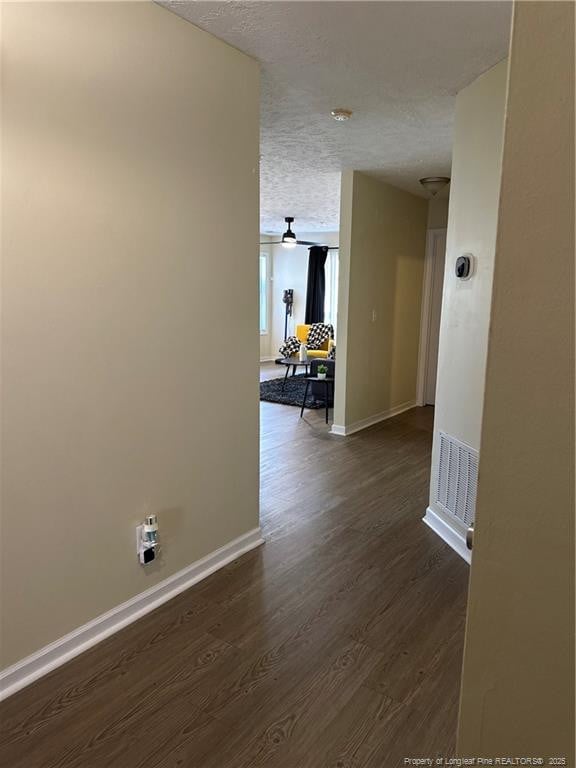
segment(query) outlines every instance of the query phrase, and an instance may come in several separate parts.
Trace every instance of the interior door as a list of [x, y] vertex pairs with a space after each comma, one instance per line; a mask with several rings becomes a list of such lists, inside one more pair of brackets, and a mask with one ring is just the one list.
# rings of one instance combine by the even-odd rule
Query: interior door
[[437, 229], [432, 232], [431, 245], [431, 257], [432, 261], [428, 339], [426, 361], [424, 389], [424, 401], [426, 405], [434, 405], [436, 386], [439, 336], [445, 265], [446, 241], [446, 229]]

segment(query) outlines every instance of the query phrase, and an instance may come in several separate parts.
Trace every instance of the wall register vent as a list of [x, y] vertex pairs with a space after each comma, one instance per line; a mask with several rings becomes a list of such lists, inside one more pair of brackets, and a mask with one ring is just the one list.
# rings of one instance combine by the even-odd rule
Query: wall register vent
[[436, 503], [449, 515], [456, 518], [467, 527], [473, 523], [476, 503], [478, 472], [478, 452], [445, 433], [440, 432], [440, 453], [436, 483]]

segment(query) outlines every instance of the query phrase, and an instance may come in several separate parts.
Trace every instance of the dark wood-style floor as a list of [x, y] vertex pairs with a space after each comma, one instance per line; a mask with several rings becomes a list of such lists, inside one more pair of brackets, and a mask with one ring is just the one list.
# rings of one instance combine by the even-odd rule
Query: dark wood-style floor
[[[466, 564], [420, 521], [427, 502], [433, 409], [416, 409], [345, 439], [330, 435], [318, 412], [307, 412], [302, 421], [296, 408], [262, 402], [262, 524], [267, 544], [239, 559], [153, 613], [1, 704], [0, 765], [4, 768], [242, 768], [390, 768], [401, 765], [404, 756], [451, 755], [454, 747], [468, 572]], [[270, 366], [263, 375], [277, 375]]]

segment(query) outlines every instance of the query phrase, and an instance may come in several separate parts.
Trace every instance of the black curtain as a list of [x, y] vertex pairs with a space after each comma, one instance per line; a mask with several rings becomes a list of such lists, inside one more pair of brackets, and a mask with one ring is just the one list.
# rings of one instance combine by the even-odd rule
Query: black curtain
[[320, 323], [324, 323], [325, 281], [325, 266], [328, 250], [328, 246], [311, 246], [309, 251], [305, 320], [305, 324]]

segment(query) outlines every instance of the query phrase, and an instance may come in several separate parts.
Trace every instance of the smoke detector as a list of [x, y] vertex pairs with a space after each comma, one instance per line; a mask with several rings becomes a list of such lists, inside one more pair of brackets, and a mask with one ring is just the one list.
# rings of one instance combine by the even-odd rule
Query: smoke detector
[[347, 109], [342, 108], [338, 108], [331, 111], [331, 115], [335, 121], [345, 121], [349, 119], [353, 115], [352, 111]]

